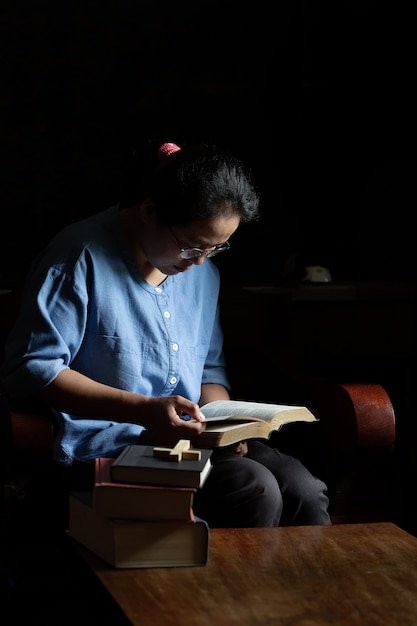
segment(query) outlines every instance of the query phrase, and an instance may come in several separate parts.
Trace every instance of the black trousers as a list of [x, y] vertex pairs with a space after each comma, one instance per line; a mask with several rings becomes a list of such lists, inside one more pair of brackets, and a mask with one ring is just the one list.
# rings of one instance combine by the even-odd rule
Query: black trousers
[[292, 525], [330, 525], [328, 510], [327, 486], [323, 481], [313, 475], [299, 460], [257, 440], [248, 440], [248, 454], [240, 456], [227, 449], [215, 449], [212, 457], [213, 467], [203, 487], [196, 493], [194, 501], [194, 513], [207, 521], [210, 527], [270, 527]]

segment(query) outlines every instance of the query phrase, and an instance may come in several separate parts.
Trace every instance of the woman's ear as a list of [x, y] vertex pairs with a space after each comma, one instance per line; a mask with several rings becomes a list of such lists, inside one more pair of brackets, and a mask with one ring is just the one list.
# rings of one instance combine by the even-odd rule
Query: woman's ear
[[149, 198], [144, 198], [139, 205], [138, 210], [139, 208], [139, 214], [140, 218], [143, 223], [148, 223], [151, 221], [155, 221], [157, 217], [157, 210], [153, 200]]

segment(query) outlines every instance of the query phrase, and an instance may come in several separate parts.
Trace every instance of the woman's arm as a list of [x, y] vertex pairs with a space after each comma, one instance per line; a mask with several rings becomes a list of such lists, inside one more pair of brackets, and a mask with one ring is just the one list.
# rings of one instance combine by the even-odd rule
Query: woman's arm
[[[181, 438], [192, 439], [206, 428], [198, 405], [191, 401], [179, 395], [156, 397], [130, 392], [99, 383], [71, 369], [67, 369], [60, 372], [54, 381], [37, 394], [37, 399], [60, 411], [92, 419], [101, 419], [114, 421], [136, 423], [146, 428], [148, 438], [155, 445], [173, 445]], [[191, 416], [194, 420], [185, 421], [180, 417], [183, 413]]]
[[201, 385], [201, 394], [199, 404], [201, 406], [215, 400], [229, 400], [230, 396], [228, 391], [223, 385], [211, 383], [211, 384], [206, 383]]

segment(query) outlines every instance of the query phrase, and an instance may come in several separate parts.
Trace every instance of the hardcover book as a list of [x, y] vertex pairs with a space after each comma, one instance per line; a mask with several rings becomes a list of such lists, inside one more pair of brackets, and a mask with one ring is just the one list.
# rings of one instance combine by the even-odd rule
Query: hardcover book
[[177, 462], [155, 456], [153, 446], [147, 445], [129, 445], [120, 453], [111, 466], [111, 477], [113, 481], [118, 482], [140, 484], [148, 484], [164, 486], [190, 487], [197, 488], [202, 487], [212, 468], [211, 459], [212, 450], [203, 449], [199, 459], [183, 460]]
[[200, 408], [206, 419], [206, 429], [192, 441], [193, 445], [198, 448], [212, 448], [230, 445], [251, 438], [268, 438], [273, 430], [279, 430], [284, 424], [297, 421], [313, 422], [318, 420], [307, 407], [302, 406], [232, 400], [220, 400], [206, 404]]
[[207, 564], [209, 551], [209, 527], [205, 521], [195, 516], [189, 521], [138, 521], [118, 519], [108, 519], [97, 514], [92, 506], [92, 492], [71, 492], [69, 498], [69, 519], [68, 534], [76, 541], [115, 568], [159, 568], [193, 566], [203, 566]]
[[191, 487], [174, 487], [114, 482], [111, 477], [111, 468], [114, 458], [96, 458], [95, 463], [95, 481], [92, 504], [95, 512], [102, 516], [110, 518], [120, 518], [142, 520], [176, 520], [189, 521], [191, 518], [190, 514], [196, 489]]

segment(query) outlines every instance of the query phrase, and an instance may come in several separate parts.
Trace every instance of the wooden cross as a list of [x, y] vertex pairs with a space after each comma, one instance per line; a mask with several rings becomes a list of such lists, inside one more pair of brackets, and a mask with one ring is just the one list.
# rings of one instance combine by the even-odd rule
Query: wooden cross
[[153, 456], [155, 457], [178, 462], [182, 460], [201, 460], [201, 450], [190, 450], [191, 444], [190, 440], [181, 439], [173, 448], [153, 447]]

